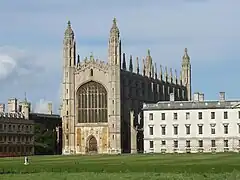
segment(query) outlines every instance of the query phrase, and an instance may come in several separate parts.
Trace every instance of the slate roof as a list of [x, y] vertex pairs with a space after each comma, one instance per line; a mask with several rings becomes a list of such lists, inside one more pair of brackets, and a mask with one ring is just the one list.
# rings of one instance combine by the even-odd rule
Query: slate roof
[[236, 108], [239, 104], [240, 106], [240, 100], [231, 100], [227, 101], [227, 100], [225, 101], [161, 101], [157, 103], [153, 104], [143, 104], [143, 109], [144, 111], [149, 110], [179, 110], [196, 109], [227, 109]]

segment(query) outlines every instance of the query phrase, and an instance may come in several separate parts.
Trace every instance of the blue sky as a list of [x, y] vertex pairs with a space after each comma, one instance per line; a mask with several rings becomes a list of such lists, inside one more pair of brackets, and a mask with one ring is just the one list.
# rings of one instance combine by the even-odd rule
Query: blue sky
[[192, 68], [192, 90], [204, 92], [206, 99], [218, 99], [218, 91], [225, 91], [227, 99], [240, 99], [240, 85], [237, 80], [240, 75], [239, 67], [240, 63], [239, 51], [240, 47], [240, 24], [238, 19], [240, 15], [240, 0], [157, 0], [130, 0], [113, 1], [109, 0], [87, 0], [43, 0], [39, 1], [25, 0], [17, 1], [9, 0], [0, 2], [0, 79], [1, 87], [0, 102], [6, 102], [9, 97], [23, 98], [26, 90], [28, 99], [32, 102], [35, 111], [44, 111], [46, 108], [45, 101], [53, 101], [55, 112], [59, 105], [62, 64], [62, 45], [64, 32], [68, 20], [71, 20], [76, 37], [78, 51], [81, 57], [89, 56], [91, 52], [99, 59], [106, 60], [107, 54], [107, 42], [113, 17], [116, 17], [122, 38], [123, 50], [128, 56], [143, 57], [147, 54], [147, 48], [151, 50], [153, 60], [159, 64], [179, 70], [184, 48], [187, 47], [191, 58]]

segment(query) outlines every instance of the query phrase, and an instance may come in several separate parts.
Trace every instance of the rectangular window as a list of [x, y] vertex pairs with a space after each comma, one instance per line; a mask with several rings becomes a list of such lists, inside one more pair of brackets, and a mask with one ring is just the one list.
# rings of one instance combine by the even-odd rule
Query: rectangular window
[[149, 146], [151, 149], [154, 148], [154, 142], [153, 141], [149, 141]]
[[178, 119], [178, 117], [177, 113], [174, 113], [173, 115], [173, 119], [176, 120]]
[[215, 134], [215, 127], [211, 127], [211, 134]]
[[240, 135], [240, 125], [238, 125], [238, 132]]
[[164, 140], [161, 142], [163, 147], [164, 146], [166, 145], [166, 141]]
[[211, 112], [211, 119], [215, 119], [215, 112]]
[[203, 127], [204, 126], [200, 125], [198, 127], [199, 134], [203, 134]]
[[228, 140], [224, 140], [224, 147], [228, 147]]
[[240, 148], [240, 139], [238, 145]]
[[162, 135], [166, 135], [166, 127], [164, 125], [162, 128]]
[[240, 119], [240, 111], [238, 111], [238, 119]]
[[186, 147], [188, 147], [189, 149], [190, 145], [190, 140], [186, 140]]
[[211, 147], [216, 147], [216, 143], [215, 140], [211, 140]]
[[189, 135], [190, 133], [190, 126], [186, 126], [186, 134]]
[[165, 113], [161, 113], [161, 119], [164, 120], [165, 120]]
[[174, 126], [174, 135], [177, 135], [178, 133], [178, 127], [176, 126]]
[[224, 119], [228, 119], [228, 112], [225, 111], [224, 114]]
[[149, 120], [153, 120], [153, 113], [149, 113]]
[[189, 120], [190, 118], [190, 112], [186, 112], [186, 120]]
[[198, 141], [199, 147], [203, 147], [203, 140], [200, 140]]
[[174, 140], [174, 148], [178, 148], [178, 141], [176, 140]]
[[224, 134], [228, 134], [228, 125], [224, 125]]
[[153, 127], [149, 127], [149, 135], [153, 135]]
[[198, 119], [202, 119], [202, 112], [198, 112]]

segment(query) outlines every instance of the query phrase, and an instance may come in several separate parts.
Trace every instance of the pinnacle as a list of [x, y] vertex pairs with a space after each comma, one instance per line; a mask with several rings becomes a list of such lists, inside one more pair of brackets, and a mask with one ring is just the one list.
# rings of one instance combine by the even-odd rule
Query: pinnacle
[[71, 28], [71, 23], [69, 19], [67, 23], [69, 28], [70, 26]]

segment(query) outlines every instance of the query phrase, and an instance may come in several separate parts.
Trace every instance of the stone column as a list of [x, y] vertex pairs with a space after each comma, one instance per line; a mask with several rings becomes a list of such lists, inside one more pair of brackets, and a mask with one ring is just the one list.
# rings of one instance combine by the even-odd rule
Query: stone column
[[130, 124], [131, 132], [130, 130], [131, 136], [131, 152], [132, 154], [137, 153], [137, 131], [134, 124], [134, 111], [130, 111]]

